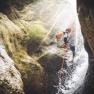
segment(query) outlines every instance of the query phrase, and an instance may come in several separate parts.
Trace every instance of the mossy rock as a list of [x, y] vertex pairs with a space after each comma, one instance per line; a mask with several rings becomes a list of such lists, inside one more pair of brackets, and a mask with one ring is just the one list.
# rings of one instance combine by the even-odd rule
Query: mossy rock
[[23, 42], [23, 44], [27, 49], [28, 54], [30, 55], [34, 54], [38, 52], [42, 52], [38, 50], [41, 50], [41, 47], [44, 46], [42, 45], [46, 43], [44, 42], [43, 41], [43, 40], [45, 37], [47, 33], [46, 29], [40, 24], [35, 24], [37, 23], [33, 24], [28, 28], [27, 34], [24, 38], [22, 42]]
[[22, 76], [22, 78], [24, 85], [25, 88], [24, 89], [26, 94], [44, 94], [44, 88], [45, 90], [44, 84], [45, 78], [44, 71], [40, 64], [35, 60], [34, 59], [30, 59], [26, 58], [27, 59], [21, 59], [20, 63], [16, 63], [16, 66], [17, 68], [20, 72]]

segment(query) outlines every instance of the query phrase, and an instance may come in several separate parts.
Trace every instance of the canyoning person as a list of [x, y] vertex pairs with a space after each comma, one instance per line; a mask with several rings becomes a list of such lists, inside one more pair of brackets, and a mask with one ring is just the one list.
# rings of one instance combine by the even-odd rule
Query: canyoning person
[[68, 43], [69, 37], [71, 30], [71, 28], [67, 28], [65, 32], [64, 33], [64, 42], [67, 43]]
[[63, 38], [64, 44], [61, 45], [61, 49], [62, 48], [68, 47], [68, 43], [70, 30], [65, 29], [67, 30], [63, 32]]
[[56, 33], [56, 39], [57, 47], [62, 48], [60, 47], [64, 44], [63, 33], [64, 32], [60, 31]]
[[73, 55], [74, 58], [75, 54], [75, 49], [74, 36], [74, 31], [73, 33], [71, 28], [67, 28], [65, 32], [65, 36], [64, 39], [65, 43], [68, 43], [71, 51], [72, 51]]
[[74, 36], [73, 37], [74, 33], [73, 31], [72, 33], [72, 28], [68, 28], [64, 31], [57, 31], [55, 35], [55, 36], [54, 38], [54, 34], [53, 32], [51, 36], [50, 34], [50, 45], [54, 45], [65, 50], [66, 51], [68, 51], [70, 49], [72, 52], [74, 58], [75, 54], [75, 49]]
[[[73, 33], [71, 28], [67, 28], [65, 31], [61, 31], [56, 33], [56, 37], [57, 45], [60, 49], [61, 48], [68, 50], [69, 49], [72, 51], [73, 55], [74, 58], [75, 54], [75, 47], [73, 39], [72, 41], [73, 37], [72, 39], [73, 36], [74, 38]], [[71, 37], [71, 35], [72, 35], [72, 36]]]
[[74, 58], [75, 54], [75, 41], [74, 36], [74, 32], [72, 32], [71, 28], [66, 29], [66, 31], [70, 33], [71, 33], [69, 37], [69, 42], [70, 50], [72, 51], [73, 55]]
[[64, 31], [60, 32], [57, 32], [56, 37], [58, 46], [61, 48], [68, 49], [69, 48], [68, 45], [69, 35], [70, 31], [66, 30], [67, 31], [62, 32]]

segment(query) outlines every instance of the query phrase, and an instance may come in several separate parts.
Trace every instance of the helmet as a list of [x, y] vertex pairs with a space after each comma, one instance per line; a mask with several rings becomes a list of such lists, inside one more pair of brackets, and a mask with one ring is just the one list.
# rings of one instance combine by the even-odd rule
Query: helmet
[[70, 33], [71, 32], [71, 28], [67, 28], [66, 31], [68, 31]]

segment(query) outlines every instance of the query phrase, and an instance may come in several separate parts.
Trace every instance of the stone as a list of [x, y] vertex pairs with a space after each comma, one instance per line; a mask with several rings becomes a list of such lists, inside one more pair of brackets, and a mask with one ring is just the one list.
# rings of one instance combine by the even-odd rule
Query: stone
[[19, 72], [15, 67], [13, 60], [9, 57], [6, 51], [4, 46], [0, 44], [0, 94], [24, 94], [23, 87], [23, 83], [21, 78], [21, 74]]

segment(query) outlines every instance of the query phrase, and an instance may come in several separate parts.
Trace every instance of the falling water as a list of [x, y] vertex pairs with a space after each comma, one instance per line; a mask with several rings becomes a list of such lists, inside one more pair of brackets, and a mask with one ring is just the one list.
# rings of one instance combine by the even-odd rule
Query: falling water
[[[67, 66], [62, 68], [61, 68], [58, 73], [59, 81], [58, 85], [56, 86], [58, 90], [56, 94], [74, 94], [74, 93], [84, 82], [84, 81], [88, 67], [88, 55], [86, 51], [85, 52], [84, 44], [84, 40], [81, 31], [81, 29], [78, 17], [76, 5], [76, 0], [41, 0], [37, 2], [35, 2], [32, 6], [33, 14], [34, 18], [35, 18], [41, 21], [45, 27], [48, 31], [48, 33], [45, 37], [45, 38], [49, 37], [47, 36], [53, 32], [62, 31], [62, 32], [66, 30], [66, 28], [71, 27], [73, 31], [74, 37], [73, 35], [70, 39], [70, 43], [74, 43], [75, 45], [75, 55], [73, 59], [71, 60], [67, 59], [66, 61], [65, 59], [65, 65], [63, 66]], [[68, 55], [71, 57], [71, 54]]]

